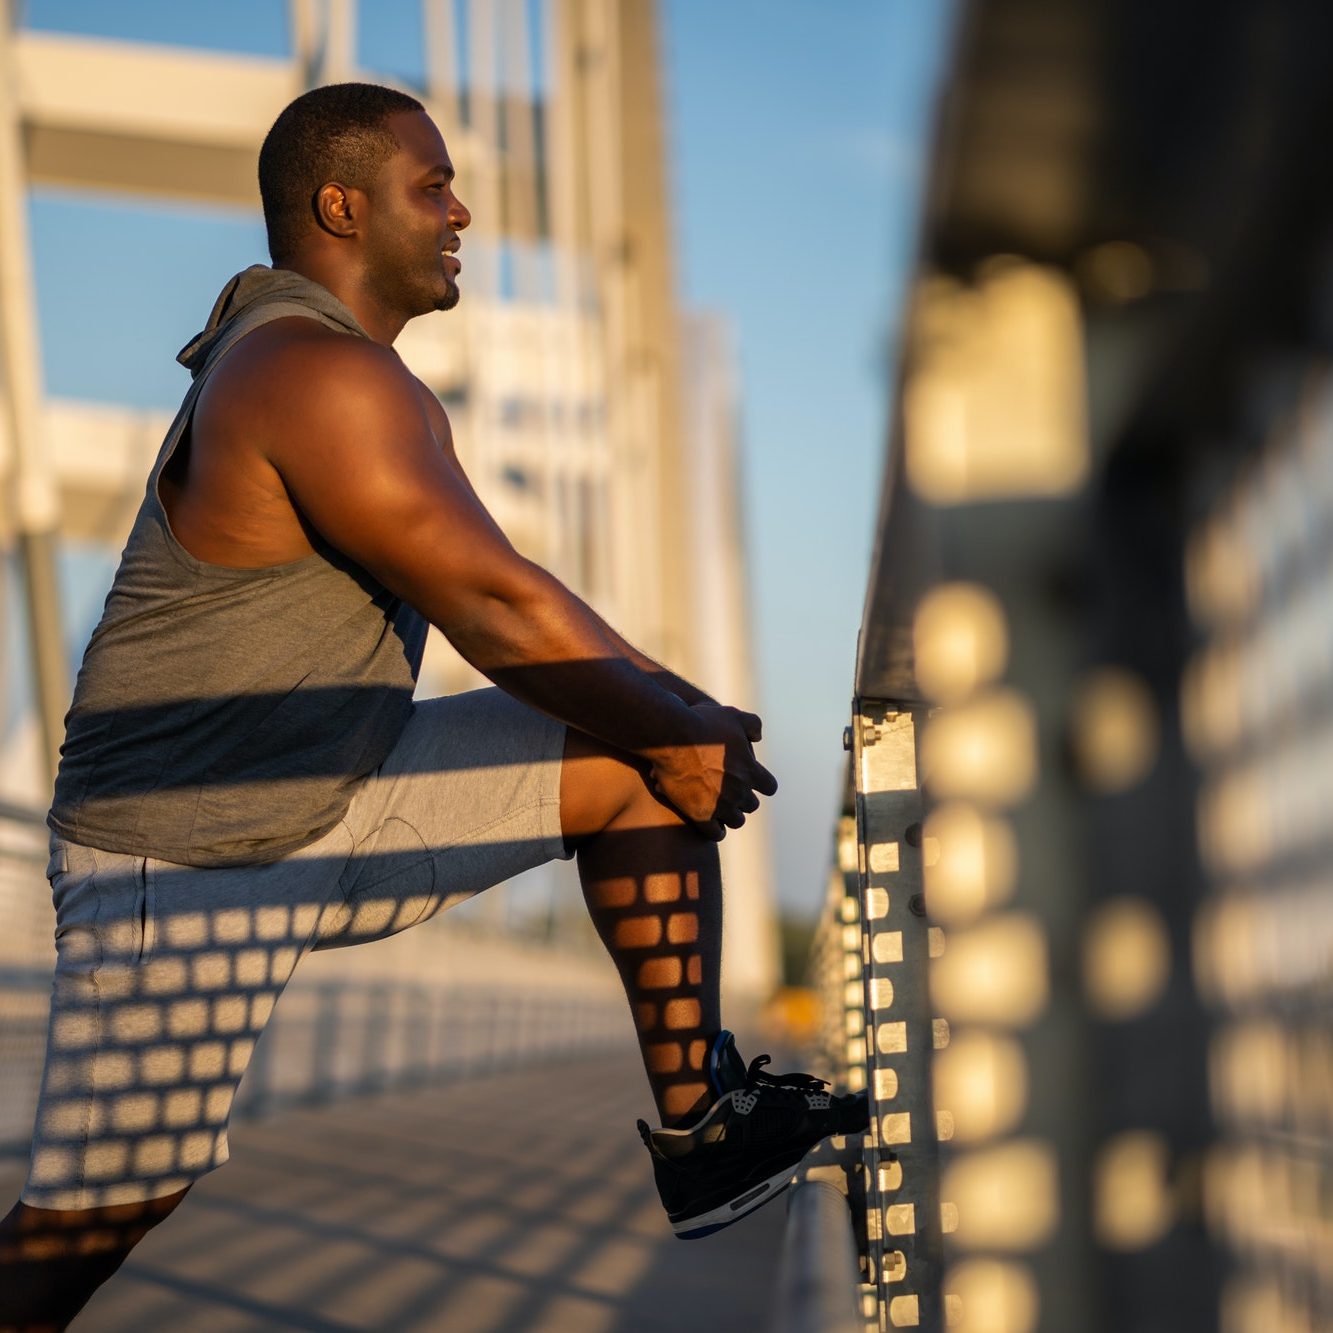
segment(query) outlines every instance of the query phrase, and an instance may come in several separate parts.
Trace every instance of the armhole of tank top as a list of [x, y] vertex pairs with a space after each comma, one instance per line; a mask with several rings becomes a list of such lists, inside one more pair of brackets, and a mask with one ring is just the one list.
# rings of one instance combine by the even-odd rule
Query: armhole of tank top
[[179, 417], [171, 429], [176, 438], [161, 451], [150, 474], [147, 488], [151, 517], [163, 533], [163, 542], [172, 560], [194, 577], [209, 569], [226, 570], [226, 566], [214, 566], [201, 560], [186, 549], [175, 534], [159, 489], [161, 477], [191, 428], [194, 411], [203, 382], [203, 378], [191, 385], [187, 412], [183, 403], [184, 420]]
[[319, 552], [277, 565], [255, 568], [225, 566], [202, 560], [188, 551], [175, 534], [159, 489], [161, 476], [191, 429], [198, 399], [209, 376], [239, 342], [262, 326], [277, 319], [294, 316], [313, 319], [337, 331], [336, 325], [308, 307], [292, 302], [273, 302], [264, 312], [264, 317], [239, 330], [225, 342], [204, 371], [192, 384], [168, 436], [175, 434], [175, 440], [161, 449], [149, 476], [147, 490], [152, 516], [162, 530], [167, 548], [178, 564], [193, 574], [216, 574], [226, 577], [242, 578], [296, 567], [320, 558]]
[[191, 428], [195, 408], [205, 383], [216, 368], [239, 342], [265, 324], [275, 319], [296, 315], [319, 319], [318, 315], [303, 306], [288, 302], [280, 303], [269, 303], [262, 319], [257, 319], [237, 331], [226, 340], [200, 376], [192, 382], [167, 438], [175, 433], [176, 439], [167, 448], [165, 440], [150, 474], [148, 490], [165, 523], [166, 515], [159, 491], [160, 478]]

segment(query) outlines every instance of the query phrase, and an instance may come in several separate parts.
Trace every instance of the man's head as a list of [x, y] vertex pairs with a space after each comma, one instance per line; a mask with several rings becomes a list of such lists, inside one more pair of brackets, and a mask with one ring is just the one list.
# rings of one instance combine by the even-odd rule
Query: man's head
[[296, 267], [313, 256], [359, 275], [383, 298], [413, 315], [457, 304], [458, 234], [471, 218], [452, 190], [453, 168], [441, 135], [418, 100], [393, 89], [371, 84], [347, 83], [313, 89], [284, 108], [264, 141], [259, 158], [259, 183], [273, 264]]

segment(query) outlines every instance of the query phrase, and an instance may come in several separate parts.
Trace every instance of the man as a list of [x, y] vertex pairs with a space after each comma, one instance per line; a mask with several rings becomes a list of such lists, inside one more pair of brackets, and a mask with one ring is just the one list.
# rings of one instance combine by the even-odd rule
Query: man
[[[302, 953], [380, 938], [551, 857], [575, 855], [589, 911], [624, 980], [662, 1129], [639, 1124], [676, 1234], [706, 1235], [774, 1196], [805, 1149], [825, 1134], [864, 1124], [865, 1102], [831, 1098], [804, 1074], [773, 1078], [741, 1064], [718, 1011], [721, 893], [716, 843], [777, 786], [753, 754], [759, 719], [713, 701], [633, 648], [556, 579], [513, 551], [459, 468], [445, 411], [391, 349], [407, 319], [457, 304], [460, 236], [469, 224], [442, 136], [417, 101], [389, 89], [350, 83], [311, 91], [286, 108], [264, 142], [258, 167], [273, 268], [252, 267], [227, 285], [203, 333], [180, 354], [195, 380], [165, 441], [77, 684], [50, 820], [59, 952], [48, 1051], [29, 1179], [0, 1236], [0, 1312], [11, 1327], [63, 1327], [142, 1235], [177, 1205], [195, 1179], [227, 1159], [226, 1117], [252, 1047]], [[500, 688], [419, 703], [411, 699], [428, 620]]]

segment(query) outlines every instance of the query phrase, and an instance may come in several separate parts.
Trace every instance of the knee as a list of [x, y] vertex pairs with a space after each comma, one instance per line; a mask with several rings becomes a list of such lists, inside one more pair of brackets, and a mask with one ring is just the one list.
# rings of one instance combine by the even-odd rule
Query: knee
[[643, 828], [679, 824], [680, 818], [654, 795], [648, 783], [646, 771], [629, 757], [587, 736], [572, 731], [568, 734], [561, 777], [561, 822], [566, 839], [571, 842], [616, 828]]

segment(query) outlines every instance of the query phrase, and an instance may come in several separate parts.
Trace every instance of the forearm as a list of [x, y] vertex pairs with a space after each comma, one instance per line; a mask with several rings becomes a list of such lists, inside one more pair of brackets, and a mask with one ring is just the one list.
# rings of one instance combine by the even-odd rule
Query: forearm
[[[569, 602], [576, 603], [586, 617], [599, 629], [611, 655], [620, 655], [650, 677], [663, 689], [688, 705], [715, 703], [707, 693], [654, 660], [628, 642], [592, 608], [564, 585], [560, 583], [559, 590]], [[481, 510], [482, 505], [470, 480], [463, 470], [451, 448], [445, 457], [453, 475]], [[430, 393], [423, 384], [422, 393]]]
[[649, 675], [664, 689], [691, 706], [700, 703], [712, 703], [717, 702], [704, 691], [654, 660], [632, 645], [602, 619], [598, 617], [605, 634], [626, 658], [642, 671]]
[[522, 585], [482, 599], [470, 614], [438, 624], [468, 661], [506, 691], [563, 722], [630, 753], [647, 758], [664, 748], [693, 744], [698, 730], [687, 699], [662, 680], [661, 668], [640, 654], [630, 655], [625, 644], [591, 609], [552, 576], [532, 565]]

